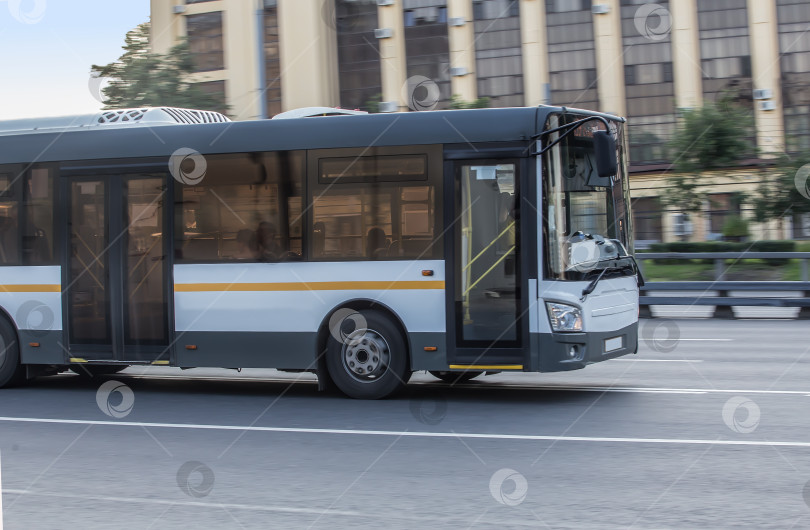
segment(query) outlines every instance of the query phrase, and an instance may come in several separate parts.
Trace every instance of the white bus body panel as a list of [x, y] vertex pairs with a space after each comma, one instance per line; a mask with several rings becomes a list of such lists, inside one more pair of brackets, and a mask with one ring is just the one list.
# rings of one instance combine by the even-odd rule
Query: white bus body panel
[[[300, 332], [316, 332], [329, 311], [344, 302], [355, 299], [367, 299], [379, 302], [390, 308], [399, 316], [408, 332], [445, 332], [445, 288], [436, 288], [437, 282], [444, 284], [444, 261], [395, 261], [353, 262], [312, 262], [246, 263], [175, 265], [174, 270], [175, 294], [175, 319], [177, 332], [203, 331]], [[432, 288], [384, 289], [351, 289], [351, 282], [431, 282]], [[182, 290], [183, 284], [232, 284], [240, 290], [217, 289], [186, 292]], [[263, 284], [294, 284], [298, 290], [274, 290], [271, 286], [250, 291], [250, 286], [238, 284]], [[350, 288], [344, 290], [318, 288], [318, 282], [346, 282]], [[422, 276], [422, 270], [433, 270], [433, 276]]]
[[57, 266], [10, 266], [4, 267], [0, 273], [0, 305], [8, 314], [17, 328], [21, 330], [50, 331], [62, 331], [62, 303], [61, 268]]
[[[638, 310], [639, 296], [636, 277], [628, 277], [601, 279], [594, 292], [587, 296], [584, 302], [581, 301], [581, 292], [591, 282], [553, 281], [542, 282], [540, 296], [542, 300], [561, 302], [582, 308], [584, 332], [607, 332], [621, 329], [638, 322]], [[551, 333], [550, 324], [544, 303], [539, 324], [542, 333]]]

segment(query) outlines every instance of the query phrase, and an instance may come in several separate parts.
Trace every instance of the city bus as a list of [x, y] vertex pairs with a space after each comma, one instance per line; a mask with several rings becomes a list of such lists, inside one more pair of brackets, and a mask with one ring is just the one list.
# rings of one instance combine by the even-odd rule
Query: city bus
[[565, 371], [636, 352], [640, 276], [633, 254], [624, 118], [566, 107], [536, 107], [376, 114], [304, 113], [269, 120], [234, 122], [219, 113], [169, 108], [110, 110], [91, 116], [0, 122], [0, 387], [70, 370], [86, 376], [105, 376], [135, 365], [182, 367], [264, 368], [317, 374], [320, 389], [336, 387], [351, 398], [381, 399], [403, 388], [414, 371], [426, 371], [452, 384], [490, 373]]

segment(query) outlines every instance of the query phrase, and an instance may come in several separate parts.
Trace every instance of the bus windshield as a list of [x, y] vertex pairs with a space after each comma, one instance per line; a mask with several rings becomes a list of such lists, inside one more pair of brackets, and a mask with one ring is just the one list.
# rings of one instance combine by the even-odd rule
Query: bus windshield
[[[544, 206], [544, 248], [546, 277], [554, 279], [582, 280], [625, 259], [632, 250], [629, 226], [628, 192], [629, 186], [624, 158], [624, 132], [622, 123], [611, 122], [610, 130], [618, 147], [618, 172], [613, 178], [600, 178], [597, 174], [593, 132], [606, 129], [604, 123], [594, 120], [586, 122], [545, 153], [543, 160]], [[585, 117], [570, 115], [553, 115], [548, 121], [547, 129], [552, 129]], [[565, 130], [547, 136], [544, 141], [549, 144], [563, 134]]]

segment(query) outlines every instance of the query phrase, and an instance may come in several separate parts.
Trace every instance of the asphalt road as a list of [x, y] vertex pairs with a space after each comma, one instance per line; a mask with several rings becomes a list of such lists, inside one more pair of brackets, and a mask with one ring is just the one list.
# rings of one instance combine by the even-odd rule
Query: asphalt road
[[311, 377], [267, 371], [132, 369], [110, 378], [88, 381], [69, 375], [40, 379], [27, 387], [0, 391], [0, 450], [5, 528], [405, 528], [431, 526], [471, 528], [810, 528], [810, 323], [798, 321], [655, 320], [644, 322], [641, 354], [563, 374], [497, 374], [451, 389], [427, 375], [416, 375], [406, 393], [390, 400], [366, 402], [318, 393]]

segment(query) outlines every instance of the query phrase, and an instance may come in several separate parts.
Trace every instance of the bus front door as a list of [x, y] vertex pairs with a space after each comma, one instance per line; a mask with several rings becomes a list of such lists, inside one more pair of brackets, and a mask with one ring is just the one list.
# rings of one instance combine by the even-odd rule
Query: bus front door
[[67, 330], [70, 356], [73, 360], [102, 361], [119, 361], [123, 363], [144, 363], [168, 361], [169, 327], [167, 273], [166, 179], [162, 176], [137, 176], [69, 177], [66, 181], [68, 204], [65, 212], [68, 248], [66, 254], [68, 262], [65, 270]]
[[519, 369], [523, 366], [521, 303], [519, 247], [517, 212], [519, 206], [518, 165], [514, 160], [465, 160], [454, 163], [455, 183], [455, 201], [452, 261], [448, 261], [448, 296], [452, 296], [454, 310], [448, 311], [449, 363], [451, 368], [485, 366], [489, 369]]

